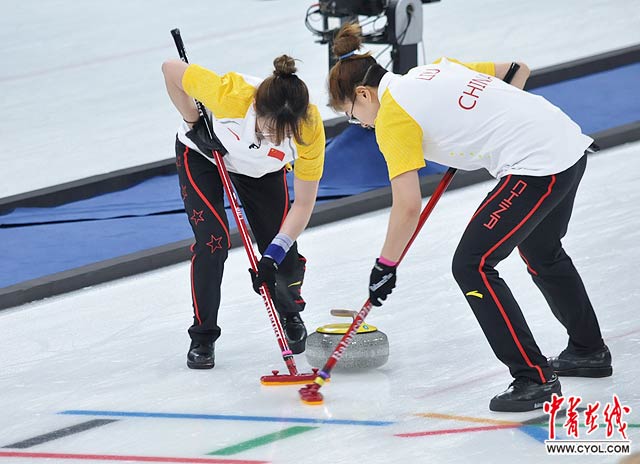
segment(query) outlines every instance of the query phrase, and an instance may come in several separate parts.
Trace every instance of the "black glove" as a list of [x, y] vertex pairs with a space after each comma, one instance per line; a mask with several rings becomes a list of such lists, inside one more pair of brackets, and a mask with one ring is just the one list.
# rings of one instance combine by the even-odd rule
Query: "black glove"
[[276, 275], [278, 269], [278, 265], [272, 258], [263, 256], [257, 266], [258, 272], [256, 273], [253, 269], [249, 269], [252, 281], [254, 291], [259, 294], [261, 285], [266, 282], [272, 299], [275, 299]]
[[213, 139], [210, 137], [203, 117], [200, 117], [197, 122], [193, 125], [192, 129], [186, 132], [186, 136], [195, 143], [195, 144], [202, 153], [207, 156], [213, 158], [212, 151], [218, 151], [222, 157], [228, 152], [214, 133], [213, 135]]
[[382, 301], [386, 300], [387, 296], [392, 293], [393, 288], [395, 288], [396, 280], [396, 274], [397, 266], [390, 266], [380, 263], [377, 258], [376, 263], [372, 269], [370, 276], [369, 293], [369, 301], [375, 306], [382, 306]]

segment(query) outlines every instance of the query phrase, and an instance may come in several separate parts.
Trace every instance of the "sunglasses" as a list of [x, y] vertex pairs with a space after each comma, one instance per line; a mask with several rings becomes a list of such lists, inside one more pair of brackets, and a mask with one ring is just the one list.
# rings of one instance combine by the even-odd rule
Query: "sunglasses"
[[357, 96], [357, 92], [352, 99], [352, 104], [350, 112], [345, 112], [345, 114], [347, 118], [349, 124], [361, 125], [362, 123], [357, 118], [353, 116], [354, 107]]

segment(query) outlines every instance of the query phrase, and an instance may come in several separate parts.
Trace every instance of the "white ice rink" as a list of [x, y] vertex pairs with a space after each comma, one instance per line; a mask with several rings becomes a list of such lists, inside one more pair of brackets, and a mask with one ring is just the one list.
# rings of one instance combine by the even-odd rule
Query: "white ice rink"
[[[0, 312], [0, 464], [97, 462], [166, 462], [250, 464], [349, 463], [619, 463], [621, 456], [547, 456], [543, 442], [549, 428], [522, 422], [545, 418], [544, 412], [501, 414], [488, 411], [488, 401], [511, 382], [507, 369], [496, 360], [450, 273], [451, 256], [469, 218], [491, 186], [491, 182], [445, 193], [399, 270], [398, 288], [382, 309], [374, 309], [368, 320], [389, 335], [391, 355], [388, 363], [380, 369], [354, 373], [334, 371], [332, 383], [322, 389], [326, 403], [318, 408], [301, 404], [296, 387], [262, 387], [258, 378], [284, 366], [263, 305], [250, 288], [245, 251], [233, 248], [227, 261], [220, 318], [223, 334], [216, 346], [216, 367], [210, 371], [192, 371], [185, 364], [191, 309], [187, 263]], [[326, 52], [303, 26], [303, 13], [311, 3], [298, 0], [167, 1], [119, 0], [99, 2], [21, 0], [2, 3], [0, 10], [0, 197], [171, 157], [177, 117], [165, 94], [159, 64], [176, 54], [168, 30], [180, 26], [191, 60], [222, 71], [236, 70], [261, 76], [270, 72], [271, 59], [283, 51], [303, 60], [299, 67], [325, 117], [333, 117], [325, 106]], [[564, 244], [584, 279], [614, 359], [614, 376], [602, 379], [562, 379], [564, 395], [582, 396], [583, 403], [611, 402], [613, 393], [633, 411], [624, 417], [634, 452], [640, 451], [640, 369], [637, 359], [640, 343], [638, 264], [640, 257], [639, 141], [591, 156]], [[424, 7], [427, 61], [445, 54], [462, 59], [522, 60], [537, 68], [640, 43], [638, 0], [444, 1]], [[309, 329], [331, 322], [331, 307], [359, 308], [365, 298], [368, 273], [384, 239], [388, 210], [305, 231], [298, 243], [309, 261], [304, 293], [308, 305], [304, 315]], [[543, 353], [552, 356], [564, 348], [567, 337], [515, 255], [498, 267], [518, 299]], [[309, 370], [304, 356], [296, 356], [299, 369]], [[602, 415], [595, 438], [604, 438]], [[88, 428], [74, 434], [73, 426]]]
[[[488, 411], [488, 400], [508, 385], [511, 376], [493, 355], [450, 272], [450, 258], [469, 217], [491, 186], [491, 182], [445, 193], [399, 270], [398, 288], [383, 309], [374, 309], [368, 320], [389, 335], [391, 355], [388, 364], [376, 370], [357, 373], [334, 371], [333, 382], [323, 388], [326, 403], [318, 408], [300, 403], [296, 387], [261, 387], [258, 377], [284, 367], [262, 302], [250, 289], [245, 250], [231, 249], [225, 272], [220, 323], [224, 332], [216, 347], [216, 367], [210, 371], [191, 371], [184, 365], [191, 314], [187, 263], [1, 312], [0, 448], [93, 419], [119, 419], [113, 423], [20, 450], [0, 449], [0, 462], [25, 463], [25, 458], [2, 458], [3, 452], [231, 459], [235, 462], [263, 461], [284, 464], [307, 462], [348, 463], [458, 463], [619, 462], [615, 457], [549, 457], [540, 438], [549, 430], [542, 426], [523, 428], [508, 422], [543, 417], [545, 413], [501, 414]], [[640, 259], [640, 190], [634, 187], [640, 169], [639, 142], [592, 156], [579, 193], [565, 246], [583, 276], [614, 358], [614, 376], [602, 379], [562, 379], [563, 394], [581, 396], [584, 402], [611, 402], [613, 393], [634, 410], [626, 417], [630, 439], [639, 441], [640, 403], [638, 352], [640, 341], [638, 266]], [[308, 230], [298, 242], [309, 261], [304, 293], [308, 303], [305, 320], [310, 329], [330, 322], [329, 308], [342, 307], [358, 308], [364, 302], [369, 269], [381, 245], [387, 220], [387, 210]], [[498, 267], [518, 298], [543, 352], [550, 355], [563, 350], [567, 338], [515, 255]], [[206, 454], [280, 431], [299, 435], [249, 447], [228, 456]], [[306, 370], [305, 356], [296, 356], [299, 367]], [[397, 434], [420, 434], [404, 438]]]

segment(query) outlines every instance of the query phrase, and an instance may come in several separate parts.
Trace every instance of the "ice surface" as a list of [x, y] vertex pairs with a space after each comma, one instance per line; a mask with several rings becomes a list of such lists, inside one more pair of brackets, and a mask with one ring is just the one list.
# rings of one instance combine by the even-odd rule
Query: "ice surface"
[[[388, 303], [372, 312], [367, 320], [389, 335], [390, 361], [379, 369], [355, 373], [335, 372], [331, 383], [322, 388], [326, 403], [318, 408], [301, 404], [296, 387], [261, 387], [258, 377], [284, 367], [263, 305], [250, 288], [245, 251], [231, 250], [225, 274], [220, 322], [224, 332], [216, 347], [216, 367], [210, 371], [190, 371], [185, 364], [191, 313], [187, 263], [0, 312], [2, 347], [0, 354], [0, 463], [42, 462], [38, 459], [1, 457], [5, 452], [92, 454], [256, 460], [285, 464], [305, 462], [350, 463], [459, 463], [618, 462], [619, 457], [547, 457], [543, 443], [547, 427], [520, 427], [503, 421], [521, 421], [544, 416], [542, 412], [515, 414], [493, 413], [488, 410], [489, 399], [508, 385], [510, 378], [506, 368], [495, 359], [449, 270], [453, 250], [469, 218], [493, 183], [489, 182], [445, 193], [399, 270], [398, 286]], [[636, 266], [640, 259], [640, 190], [634, 187], [640, 167], [639, 142], [592, 155], [580, 189], [565, 246], [583, 276], [614, 358], [614, 377], [599, 379], [562, 379], [564, 395], [580, 395], [584, 402], [611, 402], [613, 393], [634, 410], [626, 417], [630, 439], [639, 441], [640, 403], [638, 352], [640, 345], [640, 323], [636, 314], [640, 297]], [[309, 261], [304, 293], [308, 303], [305, 319], [310, 329], [336, 320], [328, 314], [331, 308], [358, 308], [365, 300], [368, 273], [383, 241], [388, 210], [307, 230], [300, 239], [300, 248]], [[553, 355], [565, 347], [566, 334], [549, 310], [517, 255], [500, 264], [499, 271], [511, 286], [544, 353]], [[2, 447], [93, 419], [119, 419], [113, 423], [18, 451]], [[298, 430], [298, 435], [249, 448], [226, 457], [207, 453], [280, 431], [291, 432], [290, 427], [318, 427]], [[446, 430], [500, 426], [508, 428], [450, 433]], [[434, 431], [434, 435], [407, 438], [396, 435]], [[303, 355], [296, 357], [300, 370], [308, 369]], [[113, 418], [104, 411], [125, 413]], [[147, 418], [129, 413], [149, 413]]]
[[[335, 372], [332, 383], [323, 388], [326, 402], [318, 408], [301, 404], [295, 387], [261, 387], [258, 377], [284, 367], [262, 303], [250, 289], [244, 250], [231, 250], [225, 274], [220, 322], [224, 332], [216, 347], [217, 365], [212, 371], [191, 371], [185, 365], [191, 311], [187, 263], [0, 312], [0, 463], [43, 462], [42, 456], [6, 457], [11, 452], [68, 454], [69, 459], [53, 458], [45, 462], [78, 462], [71, 459], [99, 455], [202, 459], [255, 460], [286, 464], [305, 462], [350, 463], [459, 463], [618, 462], [618, 457], [549, 457], [544, 450], [545, 427], [523, 427], [502, 422], [540, 418], [544, 413], [502, 414], [488, 412], [488, 400], [511, 382], [507, 371], [494, 357], [450, 273], [451, 255], [469, 217], [492, 183], [446, 192], [400, 269], [398, 288], [383, 309], [374, 309], [368, 320], [389, 335], [390, 361], [380, 369], [356, 373]], [[0, 197], [171, 157], [177, 116], [164, 92], [160, 62], [176, 55], [168, 30], [180, 27], [191, 59], [221, 72], [235, 70], [257, 75], [268, 75], [273, 57], [284, 52], [301, 59], [300, 72], [326, 119], [334, 115], [325, 105], [326, 49], [316, 43], [301, 21], [309, 2], [287, 0], [208, 2], [118, 0], [95, 2], [22, 0], [3, 4], [0, 16], [0, 131]], [[636, 360], [640, 345], [639, 296], [636, 262], [640, 262], [640, 191], [635, 187], [640, 167], [639, 142], [592, 156], [581, 188], [565, 245], [586, 283], [614, 358], [614, 377], [602, 379], [562, 379], [565, 395], [580, 395], [585, 402], [609, 402], [613, 393], [634, 410], [627, 418], [631, 440], [639, 441], [640, 369]], [[446, 54], [460, 59], [524, 60], [534, 69], [640, 42], [640, 21], [635, 0], [543, 0], [536, 2], [445, 0], [425, 7], [424, 37], [427, 61]], [[306, 231], [300, 239], [301, 250], [310, 261], [304, 291], [309, 306], [304, 315], [309, 329], [331, 322], [330, 308], [358, 308], [364, 302], [368, 272], [383, 241], [387, 210]], [[563, 349], [567, 339], [517, 257], [511, 257], [499, 269], [510, 284], [544, 353], [551, 355]], [[1, 448], [94, 419], [110, 419], [118, 421], [23, 449]], [[253, 447], [245, 443], [235, 455], [206, 455], [277, 431], [299, 434]], [[500, 426], [509, 427], [449, 434], [445, 431]], [[435, 434], [409, 438], [396, 435], [422, 432]], [[300, 370], [308, 369], [304, 356], [296, 356]]]

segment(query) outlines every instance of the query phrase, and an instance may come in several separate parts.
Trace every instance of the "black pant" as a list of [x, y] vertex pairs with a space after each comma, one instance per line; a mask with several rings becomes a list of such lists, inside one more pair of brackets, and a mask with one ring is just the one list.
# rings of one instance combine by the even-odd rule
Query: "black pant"
[[581, 279], [571, 260], [562, 247], [561, 240], [566, 234], [577, 189], [586, 167], [586, 155], [572, 167], [558, 174], [540, 177], [511, 175], [504, 177], [487, 196], [470, 221], [456, 250], [453, 261], [453, 273], [495, 354], [507, 366], [514, 377], [525, 376], [539, 382], [545, 382], [553, 373], [537, 345], [521, 311], [505, 281], [501, 279], [495, 267], [517, 247], [533, 280], [544, 296], [554, 315], [566, 327], [569, 337], [569, 347], [579, 353], [591, 353], [604, 345], [597, 319]]
[[[193, 325], [188, 329], [191, 339], [198, 342], [216, 341], [222, 331], [217, 324], [218, 309], [221, 301], [221, 285], [225, 263], [230, 245], [229, 227], [224, 205], [223, 186], [216, 166], [199, 153], [191, 150], [176, 139], [176, 161], [182, 197], [187, 215], [195, 237], [195, 242], [191, 248], [191, 286], [194, 316]], [[286, 178], [286, 170], [282, 170], [257, 178], [229, 173], [260, 251], [264, 251], [278, 232], [290, 207]], [[278, 269], [276, 293], [274, 300], [277, 311], [282, 314], [303, 311], [305, 304], [300, 292], [304, 275], [306, 260], [298, 252], [295, 241]], [[246, 291], [253, 293], [249, 273], [247, 272]], [[256, 305], [260, 305], [260, 298], [256, 295]]]

